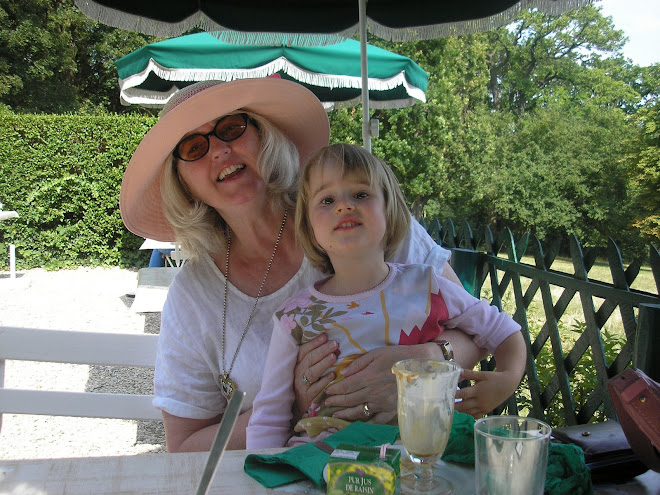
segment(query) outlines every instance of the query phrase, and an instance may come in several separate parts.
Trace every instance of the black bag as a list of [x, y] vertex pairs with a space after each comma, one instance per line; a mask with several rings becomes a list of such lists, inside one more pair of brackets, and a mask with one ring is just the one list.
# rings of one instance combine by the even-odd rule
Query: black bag
[[551, 440], [557, 443], [574, 444], [581, 448], [584, 452], [586, 465], [590, 469], [592, 481], [596, 483], [613, 482], [620, 482], [634, 477], [649, 470], [631, 448], [620, 424], [615, 421], [605, 421], [605, 422], [557, 428], [553, 428]]

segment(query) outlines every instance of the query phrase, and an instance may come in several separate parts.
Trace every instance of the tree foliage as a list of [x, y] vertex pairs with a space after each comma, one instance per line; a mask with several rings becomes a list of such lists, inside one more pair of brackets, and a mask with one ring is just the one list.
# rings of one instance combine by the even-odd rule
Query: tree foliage
[[452, 216], [499, 228], [504, 225], [533, 231], [540, 237], [574, 232], [587, 245], [603, 245], [610, 236], [627, 245], [638, 245], [640, 235], [653, 242], [660, 240], [658, 209], [658, 151], [657, 68], [639, 68], [620, 54], [625, 38], [599, 10], [590, 6], [558, 17], [531, 11], [513, 25], [490, 32], [457, 38], [382, 46], [412, 57], [431, 74], [426, 104], [395, 112], [375, 112], [382, 122], [381, 138], [373, 143], [374, 151], [394, 166], [415, 214]]
[[11, 106], [14, 110], [57, 112], [73, 109], [76, 103], [75, 80], [75, 47], [67, 30], [66, 16], [62, 16], [51, 0], [32, 0], [24, 2], [13, 2], [9, 0], [0, 0], [0, 7], [0, 101]]
[[[7, 253], [7, 244], [14, 244], [20, 255], [22, 267], [44, 266], [50, 268], [91, 265], [136, 266], [138, 260], [145, 264], [145, 253], [138, 250], [142, 240], [123, 227], [118, 206], [121, 181], [128, 160], [147, 130], [156, 122], [154, 118], [138, 115], [34, 115], [16, 114], [0, 109], [0, 196], [5, 208], [19, 212], [20, 217], [9, 222], [4, 222], [0, 231], [0, 251]], [[0, 265], [6, 268], [6, 259]]]
[[73, 4], [73, 0], [0, 0], [0, 102], [19, 112], [48, 113], [74, 112], [82, 109], [88, 111], [122, 111], [118, 97], [117, 73], [113, 61], [135, 50], [155, 38], [116, 29], [91, 21]]
[[660, 99], [660, 64], [656, 64], [644, 70], [643, 84], [642, 89], [646, 102], [634, 117], [634, 122], [639, 132], [637, 136], [637, 151], [632, 153], [628, 157], [628, 162], [630, 169], [630, 179], [635, 195], [636, 214], [633, 225], [639, 229], [645, 240], [656, 244], [660, 242]]

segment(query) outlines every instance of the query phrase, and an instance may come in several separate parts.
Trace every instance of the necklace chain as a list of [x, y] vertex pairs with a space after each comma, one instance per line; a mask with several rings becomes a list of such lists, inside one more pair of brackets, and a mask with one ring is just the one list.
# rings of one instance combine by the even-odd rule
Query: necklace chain
[[283, 219], [280, 228], [267, 268], [256, 296], [255, 301], [240, 338], [228, 369], [226, 367], [225, 355], [226, 335], [227, 292], [229, 277], [229, 265], [231, 242], [231, 229], [228, 229], [227, 238], [227, 247], [225, 261], [225, 280], [223, 304], [222, 339], [222, 372], [220, 376], [221, 388], [221, 392], [228, 401], [235, 390], [235, 382], [229, 377], [232, 370], [240, 348], [243, 341], [249, 328], [250, 323], [253, 316], [273, 263], [274, 258], [278, 248], [289, 210], [285, 210]]

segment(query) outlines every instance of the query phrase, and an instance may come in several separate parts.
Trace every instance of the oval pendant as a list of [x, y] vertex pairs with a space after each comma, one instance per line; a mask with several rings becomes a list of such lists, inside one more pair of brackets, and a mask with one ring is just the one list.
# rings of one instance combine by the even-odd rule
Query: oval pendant
[[221, 392], [225, 398], [229, 401], [235, 389], [235, 383], [226, 373], [220, 375]]

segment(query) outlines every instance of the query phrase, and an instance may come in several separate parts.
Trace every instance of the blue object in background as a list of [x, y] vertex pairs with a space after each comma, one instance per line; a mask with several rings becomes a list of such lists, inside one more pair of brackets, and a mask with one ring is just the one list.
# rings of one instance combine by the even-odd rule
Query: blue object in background
[[149, 265], [150, 268], [155, 267], [166, 267], [166, 257], [170, 255], [173, 250], [165, 250], [153, 249], [151, 255]]

